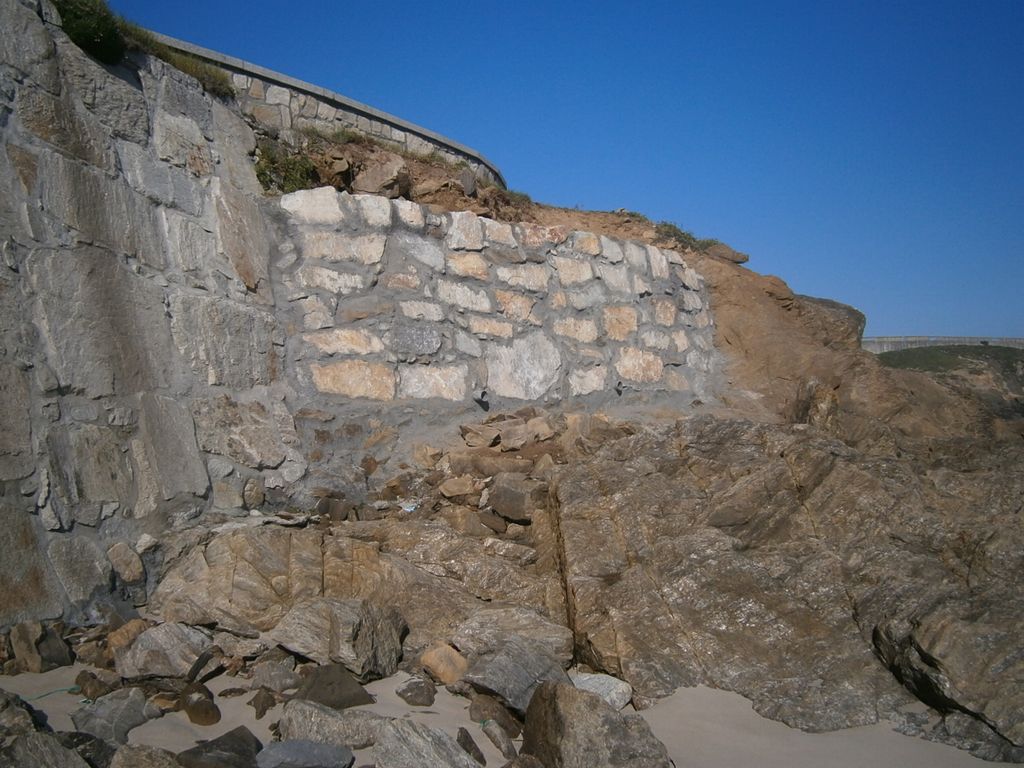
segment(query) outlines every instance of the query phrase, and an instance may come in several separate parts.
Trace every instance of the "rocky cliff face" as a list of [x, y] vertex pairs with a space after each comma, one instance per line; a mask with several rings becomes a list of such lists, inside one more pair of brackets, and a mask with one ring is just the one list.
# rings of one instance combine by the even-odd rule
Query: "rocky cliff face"
[[[1020, 700], [1022, 604], [1020, 506], [1024, 485], [1019, 437], [971, 397], [923, 376], [885, 371], [857, 348], [864, 318], [842, 305], [793, 295], [783, 283], [710, 256], [672, 252], [567, 225], [517, 225], [329, 188], [264, 198], [253, 171], [254, 132], [233, 106], [208, 97], [194, 80], [145, 55], [115, 68], [96, 64], [50, 24], [46, 2], [0, 0], [0, 185], [0, 393], [0, 523], [8, 533], [0, 547], [0, 629], [30, 617], [98, 623], [140, 608], [151, 617], [281, 642], [339, 600], [366, 599], [398, 609], [408, 624], [405, 664], [438, 647], [483, 664], [511, 636], [522, 635], [564, 666], [574, 659], [629, 681], [638, 707], [683, 685], [705, 683], [742, 692], [764, 714], [812, 731], [893, 719], [902, 729], [959, 744], [989, 758], [1024, 758], [1024, 702]], [[908, 706], [919, 699], [934, 709], [924, 716]]]

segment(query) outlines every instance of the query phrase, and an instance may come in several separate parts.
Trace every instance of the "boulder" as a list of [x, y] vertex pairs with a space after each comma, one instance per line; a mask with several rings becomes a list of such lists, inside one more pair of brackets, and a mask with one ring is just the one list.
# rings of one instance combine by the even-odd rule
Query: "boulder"
[[20, 735], [14, 738], [10, 744], [0, 748], [0, 768], [25, 768], [37, 766], [48, 768], [91, 768], [87, 762], [74, 751], [63, 746], [55, 736], [48, 733], [34, 732]]
[[530, 608], [517, 606], [481, 608], [468, 619], [460, 624], [451, 637], [452, 643], [465, 655], [471, 657], [492, 652], [501, 645], [510, 635], [517, 635], [534, 644], [540, 645], [564, 667], [570, 665], [573, 655], [573, 638], [571, 630], [566, 626], [552, 622]]
[[155, 626], [144, 631], [136, 637], [129, 647], [115, 651], [115, 667], [122, 678], [131, 679], [151, 676], [170, 677], [185, 677], [198, 657], [211, 645], [210, 639], [204, 632], [181, 623], [172, 622]]
[[181, 763], [179, 763], [174, 754], [166, 750], [151, 746], [132, 744], [127, 744], [119, 747], [112, 757], [108, 768], [181, 768]]
[[513, 759], [517, 756], [517, 751], [507, 731], [495, 720], [484, 720], [481, 725], [482, 730], [492, 743], [506, 759]]
[[463, 727], [459, 727], [456, 738], [457, 743], [480, 765], [486, 765], [486, 759], [479, 747], [467, 729]]
[[[75, 752], [93, 768], [101, 768], [111, 765], [114, 757], [119, 748], [117, 745], [88, 733], [76, 731], [58, 732], [54, 734], [62, 746]], [[141, 768], [146, 768], [144, 763]]]
[[672, 764], [665, 747], [651, 732], [646, 722], [640, 715], [622, 715], [607, 705], [598, 695], [568, 685], [546, 682], [538, 688], [526, 713], [522, 752], [536, 756], [547, 768], [615, 768], [626, 765], [636, 768], [671, 768]]
[[465, 657], [456, 650], [446, 643], [437, 643], [424, 651], [420, 657], [420, 664], [433, 678], [445, 685], [454, 683], [461, 679], [463, 675], [468, 669], [469, 664]]
[[605, 674], [596, 674], [573, 670], [568, 673], [572, 682], [578, 689], [597, 694], [610, 706], [617, 711], [622, 710], [630, 701], [632, 697], [632, 688], [628, 683]]
[[520, 714], [524, 714], [536, 689], [542, 682], [549, 681], [571, 684], [561, 665], [543, 646], [532, 643], [516, 635], [511, 635], [493, 650], [480, 656], [462, 678], [477, 690], [494, 696], [511, 709]]
[[202, 743], [177, 755], [178, 762], [185, 768], [252, 768], [256, 763], [257, 756], [264, 745], [244, 726], [240, 726], [214, 739]]
[[10, 641], [15, 659], [22, 670], [36, 673], [45, 672], [61, 666], [67, 666], [73, 662], [70, 650], [55, 626], [42, 624], [34, 620], [15, 625], [10, 631]]
[[412, 768], [416, 766], [445, 766], [449, 768], [477, 768], [477, 763], [453, 738], [443, 731], [409, 720], [397, 719], [389, 721], [382, 729], [373, 750], [376, 768]]
[[295, 698], [324, 705], [338, 710], [360, 705], [372, 703], [373, 699], [343, 664], [331, 664], [315, 668], [307, 676], [295, 694]]
[[319, 743], [306, 740], [286, 740], [269, 743], [256, 757], [256, 768], [350, 768], [355, 760], [352, 750], [346, 747]]
[[400, 614], [393, 608], [385, 608], [366, 600], [344, 600], [319, 598], [295, 604], [270, 633], [270, 639], [291, 651], [323, 664], [341, 662], [362, 682], [392, 675], [402, 655], [402, 640], [407, 628]]
[[430, 680], [417, 677], [411, 677], [395, 689], [395, 693], [410, 706], [433, 706], [436, 694], [436, 686]]
[[512, 738], [518, 737], [521, 732], [521, 723], [511, 714], [507, 708], [496, 699], [486, 694], [478, 693], [473, 694], [469, 708], [469, 716], [472, 721], [479, 723], [484, 723], [488, 721], [494, 721]]
[[282, 740], [306, 740], [319, 743], [348, 747], [352, 749], [365, 749], [375, 743], [381, 730], [390, 718], [365, 710], [348, 709], [341, 711], [313, 702], [294, 698], [285, 705], [278, 727]]
[[81, 707], [70, 714], [71, 719], [77, 729], [117, 744], [126, 744], [129, 731], [146, 722], [158, 713], [147, 706], [146, 696], [140, 688], [132, 687], [117, 690]]
[[495, 512], [504, 518], [513, 522], [527, 524], [531, 522], [535, 510], [545, 507], [548, 487], [547, 483], [529, 478], [525, 474], [504, 472], [495, 476], [488, 498], [488, 502]]
[[0, 743], [12, 737], [22, 734], [32, 733], [36, 730], [38, 714], [34, 709], [15, 694], [0, 689]]

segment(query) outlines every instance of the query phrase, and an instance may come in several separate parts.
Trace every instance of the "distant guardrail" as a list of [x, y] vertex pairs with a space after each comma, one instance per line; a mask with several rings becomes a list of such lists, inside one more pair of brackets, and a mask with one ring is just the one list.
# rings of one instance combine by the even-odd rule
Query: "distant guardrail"
[[876, 337], [863, 337], [862, 342], [862, 348], [873, 353], [878, 353], [922, 347], [958, 345], [986, 345], [1011, 347], [1024, 349], [1024, 338], [998, 337], [931, 336], [880, 336]]
[[329, 130], [342, 127], [366, 134], [418, 154], [436, 152], [452, 161], [464, 161], [479, 175], [506, 188], [505, 180], [497, 166], [477, 151], [433, 131], [334, 92], [246, 61], [155, 32], [151, 32], [157, 40], [173, 49], [201, 58], [226, 71], [232, 78], [242, 110], [258, 121], [277, 129], [288, 129], [304, 125]]

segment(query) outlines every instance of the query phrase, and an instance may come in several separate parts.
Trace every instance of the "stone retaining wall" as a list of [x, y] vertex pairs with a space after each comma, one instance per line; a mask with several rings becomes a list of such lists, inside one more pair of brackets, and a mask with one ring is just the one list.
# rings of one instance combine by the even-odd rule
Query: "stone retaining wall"
[[262, 124], [274, 130], [308, 128], [320, 131], [328, 135], [340, 129], [356, 131], [395, 146], [400, 150], [422, 155], [437, 154], [449, 162], [467, 164], [480, 180], [505, 186], [505, 181], [498, 167], [475, 150], [430, 130], [331, 91], [245, 61], [157, 33], [153, 33], [158, 40], [176, 50], [205, 59], [229, 74], [236, 91], [236, 97], [243, 112]]
[[284, 195], [279, 204], [288, 216], [281, 288], [285, 301], [302, 309], [302, 332], [291, 339], [288, 358], [297, 362], [296, 384], [335, 397], [393, 400], [434, 398], [464, 402], [486, 389], [494, 399], [549, 401], [623, 389], [703, 393], [711, 365], [711, 321], [701, 277], [674, 252], [562, 228], [507, 224], [465, 213], [437, 215], [407, 201], [341, 193], [323, 188]]
[[1024, 349], [1024, 339], [1020, 338], [994, 337], [959, 337], [937, 336], [887, 336], [883, 337], [863, 337], [862, 342], [862, 348], [873, 353], [878, 353], [930, 346], [972, 345], [986, 345], [1010, 347]]

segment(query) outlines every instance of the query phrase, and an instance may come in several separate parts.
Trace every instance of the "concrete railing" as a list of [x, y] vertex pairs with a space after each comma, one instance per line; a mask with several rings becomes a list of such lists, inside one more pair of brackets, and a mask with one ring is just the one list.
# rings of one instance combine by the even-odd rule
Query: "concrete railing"
[[862, 348], [873, 353], [879, 353], [921, 347], [959, 345], [985, 345], [1011, 347], [1024, 349], [1024, 338], [996, 337], [961, 337], [939, 336], [881, 336], [879, 337], [863, 337], [862, 342]]
[[243, 60], [154, 32], [157, 40], [173, 49], [205, 60], [227, 72], [231, 76], [241, 110], [259, 122], [277, 130], [307, 127], [329, 132], [342, 128], [356, 131], [416, 154], [428, 155], [435, 153], [452, 162], [465, 162], [480, 179], [506, 187], [505, 181], [497, 166], [477, 151], [435, 132], [334, 92]]

